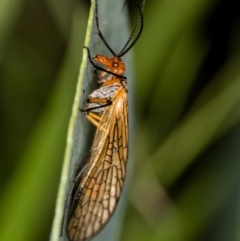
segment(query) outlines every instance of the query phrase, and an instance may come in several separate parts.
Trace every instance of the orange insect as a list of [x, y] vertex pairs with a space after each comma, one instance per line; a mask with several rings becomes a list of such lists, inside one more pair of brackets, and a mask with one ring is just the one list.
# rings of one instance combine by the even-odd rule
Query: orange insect
[[[128, 91], [126, 78], [124, 75], [125, 69], [125, 65], [120, 58], [130, 50], [140, 36], [143, 28], [143, 18], [142, 11], [137, 4], [140, 14], [138, 20], [129, 39], [119, 54], [115, 54], [113, 50], [108, 45], [99, 29], [97, 0], [95, 7], [96, 15], [96, 23], [99, 37], [114, 56], [112, 59], [102, 55], [97, 55], [92, 59], [88, 48], [84, 47], [88, 52], [88, 56], [91, 63], [96, 69], [101, 71], [98, 77], [98, 82], [100, 88], [92, 92], [89, 96], [87, 104], [81, 110], [89, 121], [93, 123], [97, 128], [89, 157], [88, 158], [84, 167], [75, 179], [66, 202], [65, 211], [72, 192], [73, 196], [69, 212], [67, 228], [68, 237], [72, 241], [81, 241], [88, 240], [94, 236], [106, 225], [113, 213], [119, 200], [122, 190], [126, 173], [126, 165], [128, 154], [128, 98], [127, 93]], [[141, 24], [139, 32], [134, 40], [129, 46], [129, 44], [140, 21]], [[105, 68], [98, 67], [93, 61], [102, 64]]]

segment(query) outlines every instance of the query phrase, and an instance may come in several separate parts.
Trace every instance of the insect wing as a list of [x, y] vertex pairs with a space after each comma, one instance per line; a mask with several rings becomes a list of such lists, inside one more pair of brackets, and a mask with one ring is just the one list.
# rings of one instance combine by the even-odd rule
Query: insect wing
[[89, 160], [88, 168], [83, 172], [83, 177], [76, 192], [73, 197], [74, 205], [68, 224], [68, 233], [70, 240], [77, 241], [87, 240], [94, 236], [105, 226], [115, 209], [121, 194], [125, 177], [126, 169], [126, 164], [128, 152], [128, 111], [127, 94], [123, 88], [121, 88], [112, 104], [104, 109], [100, 120], [99, 127], [96, 132]]

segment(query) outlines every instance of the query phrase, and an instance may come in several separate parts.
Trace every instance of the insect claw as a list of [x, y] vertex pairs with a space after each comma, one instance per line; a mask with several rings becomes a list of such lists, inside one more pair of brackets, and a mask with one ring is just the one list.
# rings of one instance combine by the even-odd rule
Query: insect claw
[[87, 111], [84, 109], [79, 107], [79, 111], [80, 111], [85, 114], [86, 114]]

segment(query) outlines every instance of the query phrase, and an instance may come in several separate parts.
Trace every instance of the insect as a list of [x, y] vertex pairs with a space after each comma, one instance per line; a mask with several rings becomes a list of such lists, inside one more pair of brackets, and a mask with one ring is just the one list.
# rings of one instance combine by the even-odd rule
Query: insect
[[[78, 174], [74, 181], [65, 205], [65, 211], [69, 200], [72, 194], [72, 201], [70, 205], [68, 219], [67, 232], [70, 241], [81, 241], [88, 240], [94, 236], [106, 225], [113, 213], [119, 200], [122, 190], [126, 173], [126, 166], [128, 154], [128, 98], [127, 94], [128, 90], [126, 77], [124, 76], [125, 70], [125, 65], [121, 58], [124, 55], [132, 48], [140, 36], [143, 29], [143, 17], [141, 8], [137, 5], [140, 13], [137, 21], [130, 37], [120, 53], [116, 54], [110, 47], [104, 38], [99, 27], [97, 0], [95, 6], [95, 18], [98, 34], [100, 38], [114, 57], [110, 58], [99, 54], [92, 58], [91, 57], [89, 48], [84, 46], [88, 53], [89, 60], [96, 70], [102, 71], [98, 75], [98, 80], [99, 88], [91, 93], [85, 106], [81, 110], [85, 115], [87, 119], [97, 127], [90, 154], [85, 163], [85, 165]], [[140, 21], [140, 29], [135, 39], [131, 41]], [[103, 68], [95, 64], [95, 62], [103, 65]]]

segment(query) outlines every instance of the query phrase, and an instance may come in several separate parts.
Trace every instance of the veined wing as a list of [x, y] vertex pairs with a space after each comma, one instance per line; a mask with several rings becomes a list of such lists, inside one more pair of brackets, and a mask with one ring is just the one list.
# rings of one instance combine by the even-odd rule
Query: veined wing
[[70, 207], [70, 213], [68, 225], [68, 234], [71, 241], [80, 241], [87, 240], [95, 235], [105, 226], [115, 209], [121, 194], [124, 182], [126, 171], [126, 164], [128, 152], [128, 103], [127, 94], [124, 88], [120, 88], [113, 100], [112, 105], [105, 107], [100, 120], [100, 126], [96, 132], [89, 160], [88, 159], [89, 164], [84, 172], [81, 180], [73, 198], [74, 207]]

